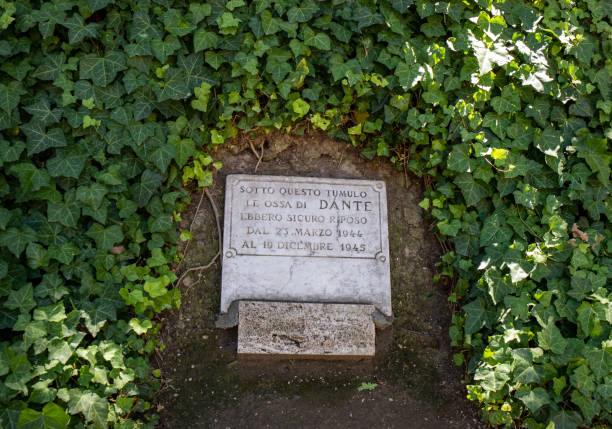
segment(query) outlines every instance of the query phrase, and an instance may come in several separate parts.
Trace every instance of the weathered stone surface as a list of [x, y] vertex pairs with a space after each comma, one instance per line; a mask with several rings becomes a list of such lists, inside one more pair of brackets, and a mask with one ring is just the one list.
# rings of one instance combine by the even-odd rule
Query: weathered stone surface
[[303, 302], [333, 302], [363, 304], [371, 304], [385, 316], [391, 316], [391, 302], [386, 191], [384, 181], [277, 176], [229, 175], [226, 180], [226, 194], [223, 249], [221, 313], [226, 313], [233, 302], [240, 300], [257, 300]]
[[375, 310], [372, 305], [347, 304], [299, 303], [251, 301], [240, 301], [239, 308], [238, 342], [237, 351], [240, 356], [284, 356], [308, 358], [354, 358], [375, 356], [375, 327], [371, 316]]

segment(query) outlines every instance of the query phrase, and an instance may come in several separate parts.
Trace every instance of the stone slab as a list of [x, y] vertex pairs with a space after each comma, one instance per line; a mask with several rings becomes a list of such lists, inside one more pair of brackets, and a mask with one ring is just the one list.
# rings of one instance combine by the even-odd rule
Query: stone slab
[[240, 301], [239, 308], [238, 341], [237, 352], [239, 356], [323, 358], [349, 358], [372, 357], [375, 353], [375, 326], [371, 316], [375, 309], [372, 305], [346, 304], [300, 303], [249, 301]]
[[384, 181], [279, 176], [228, 175], [226, 181], [222, 273], [221, 314], [227, 313], [232, 303], [241, 300], [372, 304], [383, 316], [392, 317], [391, 302], [386, 191]]

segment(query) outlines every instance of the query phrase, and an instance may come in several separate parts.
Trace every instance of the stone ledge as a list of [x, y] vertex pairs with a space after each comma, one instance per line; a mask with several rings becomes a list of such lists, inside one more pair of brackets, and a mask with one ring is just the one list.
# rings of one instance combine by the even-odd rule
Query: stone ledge
[[237, 352], [239, 357], [251, 357], [328, 358], [343, 359], [373, 357], [375, 353], [375, 327], [372, 316], [375, 311], [374, 305], [350, 304], [306, 303], [249, 301], [239, 301], [238, 344]]

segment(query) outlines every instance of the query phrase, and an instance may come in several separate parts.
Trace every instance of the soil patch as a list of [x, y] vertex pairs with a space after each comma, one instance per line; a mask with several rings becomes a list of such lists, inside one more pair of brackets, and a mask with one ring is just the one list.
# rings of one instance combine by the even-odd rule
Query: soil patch
[[[162, 428], [448, 428], [483, 428], [473, 405], [466, 399], [461, 370], [453, 365], [448, 333], [450, 318], [446, 286], [432, 281], [441, 251], [418, 204], [422, 199], [422, 184], [419, 179], [402, 173], [385, 160], [366, 161], [357, 150], [344, 143], [336, 142], [319, 133], [309, 133], [303, 137], [275, 134], [250, 140], [240, 139], [225, 147], [214, 158], [223, 162], [223, 168], [216, 174], [215, 185], [209, 190], [221, 217], [223, 212], [225, 174], [235, 173], [377, 179], [387, 183], [392, 295], [394, 318], [393, 326], [377, 332], [377, 353], [373, 360], [355, 362], [282, 360], [268, 361], [236, 360], [236, 329], [220, 330], [214, 324], [219, 311], [221, 268], [219, 260], [207, 270], [189, 273], [181, 286], [183, 301], [181, 310], [165, 314], [161, 336], [166, 349], [155, 357], [162, 372], [163, 385], [157, 404]], [[207, 264], [217, 252], [219, 244], [215, 217], [210, 203], [205, 196], [195, 217], [201, 194], [193, 194], [191, 206], [182, 215], [181, 229], [187, 229], [192, 222], [194, 237], [178, 270], [182, 273], [188, 268]], [[373, 390], [357, 390], [366, 381]]]

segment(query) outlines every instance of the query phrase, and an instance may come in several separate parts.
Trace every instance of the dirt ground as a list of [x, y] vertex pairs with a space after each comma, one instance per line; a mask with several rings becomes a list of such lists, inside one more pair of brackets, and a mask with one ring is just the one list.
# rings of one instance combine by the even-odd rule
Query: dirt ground
[[[160, 428], [460, 428], [464, 429], [483, 427], [473, 405], [466, 399], [465, 387], [461, 384], [462, 370], [453, 365], [448, 333], [450, 311], [447, 302], [448, 291], [444, 285], [432, 283], [436, 264], [440, 256], [440, 249], [418, 204], [422, 197], [422, 183], [417, 178], [405, 175], [386, 160], [368, 161], [349, 145], [333, 141], [321, 134], [309, 133], [302, 137], [276, 134], [257, 138], [250, 143], [243, 138], [225, 147], [214, 158], [224, 162], [210, 191], [222, 223], [225, 174], [237, 173], [379, 179], [387, 182], [392, 294], [394, 318], [392, 327], [377, 331], [377, 350], [375, 359], [362, 361], [236, 360], [236, 329], [222, 330], [214, 327], [219, 310], [221, 270], [219, 258], [208, 270], [191, 272], [182, 283], [183, 304], [180, 310], [166, 314], [163, 318], [164, 327], [161, 334], [165, 349], [153, 362], [162, 370], [163, 386], [158, 398], [157, 409], [161, 417]], [[192, 222], [193, 239], [177, 272], [182, 273], [188, 268], [207, 264], [218, 251], [219, 241], [213, 207], [205, 196], [195, 217], [200, 193], [192, 195], [192, 204], [182, 215], [181, 229], [187, 229]], [[373, 390], [357, 390], [364, 382], [376, 384]]]

